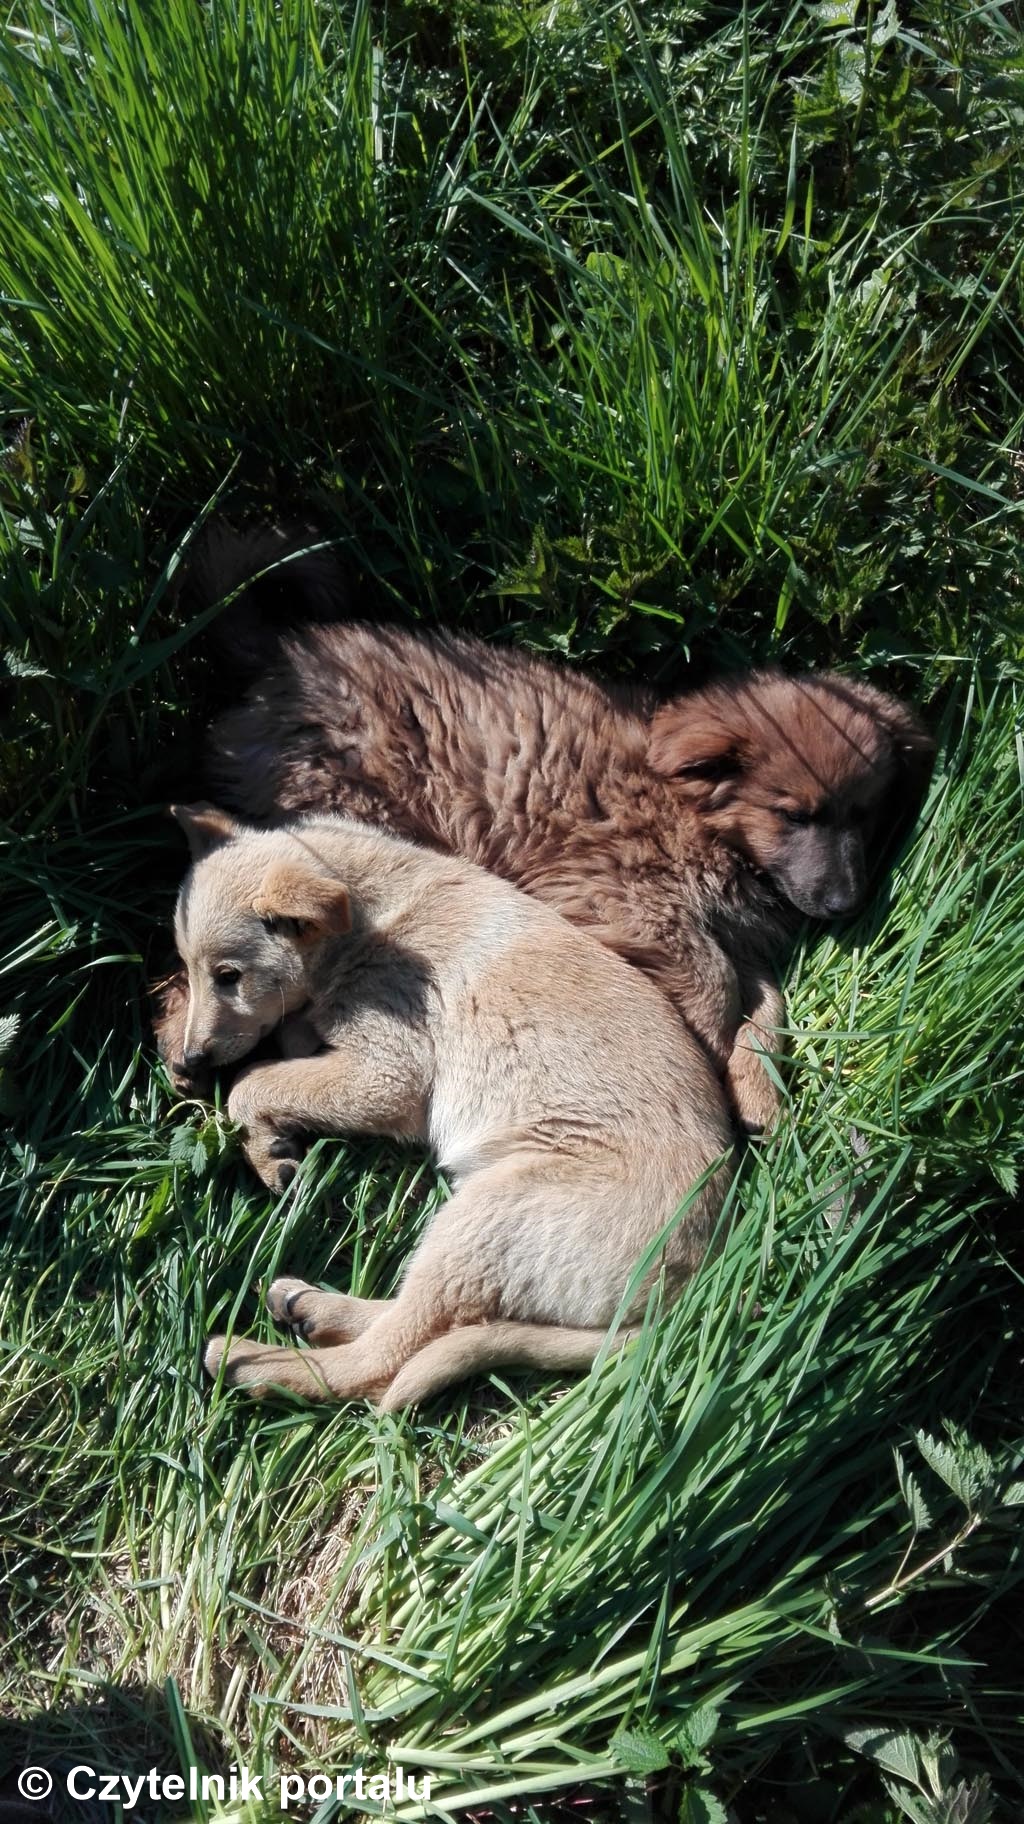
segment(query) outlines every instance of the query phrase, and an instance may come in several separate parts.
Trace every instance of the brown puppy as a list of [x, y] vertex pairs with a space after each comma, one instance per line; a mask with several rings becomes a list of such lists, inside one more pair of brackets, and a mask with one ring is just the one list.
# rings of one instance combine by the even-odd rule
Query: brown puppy
[[[755, 1131], [771, 1122], [778, 1100], [753, 1044], [772, 1049], [786, 1012], [776, 979], [800, 915], [827, 918], [849, 914], [862, 903], [872, 863], [916, 813], [931, 768], [933, 745], [909, 709], [869, 685], [830, 674], [797, 678], [762, 670], [656, 705], [642, 694], [617, 691], [511, 648], [491, 648], [478, 640], [348, 624], [310, 625], [269, 641], [270, 659], [240, 705], [217, 720], [210, 741], [210, 784], [221, 802], [245, 816], [271, 821], [325, 809], [356, 817], [477, 862], [552, 905], [652, 978], [703, 1042], [743, 1126]], [[157, 1030], [161, 1051], [185, 1086], [199, 1062], [184, 1055], [185, 984], [180, 975], [171, 982]], [[322, 560], [298, 559], [277, 571], [322, 615], [325, 590]], [[233, 639], [241, 662], [252, 662], [253, 646], [236, 603]], [[245, 545], [228, 552], [233, 569], [221, 593], [238, 586]], [[258, 538], [249, 557], [252, 569], [271, 561], [274, 551]]]

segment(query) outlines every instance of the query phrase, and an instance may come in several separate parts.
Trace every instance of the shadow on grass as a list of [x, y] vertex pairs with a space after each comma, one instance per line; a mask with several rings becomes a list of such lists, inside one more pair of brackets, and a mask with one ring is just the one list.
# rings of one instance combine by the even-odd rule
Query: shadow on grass
[[[116, 1685], [98, 1682], [92, 1697], [15, 1719], [0, 1719], [0, 1824], [105, 1824], [122, 1813], [119, 1805], [100, 1796], [104, 1776], [129, 1776], [133, 1784], [154, 1769], [161, 1778], [175, 1773], [183, 1778], [187, 1796], [190, 1767], [195, 1767], [199, 1781], [205, 1773], [227, 1778], [231, 1769], [228, 1752], [204, 1724], [184, 1712], [172, 1680], [162, 1688], [139, 1684]], [[194, 1815], [187, 1799], [151, 1801], [144, 1788], [138, 1818]], [[52, 1792], [42, 1795], [43, 1775], [52, 1779]], [[25, 1774], [34, 1776], [23, 1789], [18, 1782]]]

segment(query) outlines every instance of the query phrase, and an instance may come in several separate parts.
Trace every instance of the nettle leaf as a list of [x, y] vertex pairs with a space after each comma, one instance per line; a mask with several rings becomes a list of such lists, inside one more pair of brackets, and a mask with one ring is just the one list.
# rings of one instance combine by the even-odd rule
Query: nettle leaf
[[933, 1794], [937, 1797], [943, 1795], [957, 1768], [957, 1754], [947, 1737], [933, 1733], [920, 1744], [921, 1763]]
[[995, 1817], [993, 1802], [987, 1777], [983, 1776], [972, 1784], [960, 1782], [957, 1786], [929, 1796], [910, 1793], [906, 1788], [900, 1788], [885, 1780], [886, 1790], [903, 1815], [916, 1824], [992, 1824]]
[[713, 1706], [703, 1706], [691, 1712], [679, 1731], [675, 1743], [687, 1767], [707, 1767], [705, 1751], [715, 1736], [720, 1722], [721, 1711]]
[[33, 660], [23, 657], [9, 649], [0, 654], [0, 664], [9, 676], [26, 680], [30, 679], [51, 678], [53, 674], [50, 670]]
[[901, 24], [895, 0], [886, 0], [886, 3], [875, 16], [872, 28], [872, 45], [875, 50], [880, 49], [900, 32]]
[[207, 1160], [215, 1158], [225, 1149], [226, 1137], [222, 1128], [215, 1116], [210, 1115], [203, 1123], [198, 1132], [198, 1141], [203, 1147]]
[[914, 1531], [919, 1533], [934, 1525], [933, 1517], [915, 1476], [907, 1469], [901, 1451], [894, 1451], [897, 1477], [901, 1493], [909, 1511]]
[[840, 49], [836, 65], [836, 76], [840, 98], [848, 104], [856, 105], [860, 102], [863, 92], [863, 76], [864, 72], [863, 55], [855, 45], [844, 44]]
[[997, 1497], [999, 1479], [995, 1463], [989, 1454], [981, 1446], [970, 1443], [963, 1434], [950, 1428], [949, 1441], [937, 1441], [921, 1431], [914, 1435], [920, 1455], [970, 1513], [988, 1505]]
[[679, 1824], [728, 1824], [727, 1812], [721, 1801], [707, 1787], [691, 1787], [684, 1790], [679, 1811]]
[[1016, 1195], [1018, 1187], [1018, 1174], [1015, 1162], [1008, 1157], [992, 1156], [989, 1161], [990, 1169], [1000, 1187], [1009, 1195]]
[[646, 1775], [662, 1770], [669, 1765], [669, 1753], [662, 1741], [652, 1731], [641, 1729], [620, 1729], [613, 1737], [610, 1744], [610, 1752], [620, 1763], [625, 1772], [638, 1775]]
[[210, 1115], [197, 1127], [191, 1123], [184, 1123], [173, 1130], [168, 1148], [168, 1157], [172, 1163], [183, 1165], [196, 1177], [205, 1176], [214, 1160], [220, 1157], [230, 1147], [230, 1137], [215, 1115]]
[[988, 1776], [983, 1775], [970, 1785], [964, 1782], [946, 1796], [948, 1824], [994, 1824], [997, 1814]]
[[175, 1128], [172, 1133], [168, 1147], [168, 1157], [171, 1162], [177, 1164], [188, 1164], [192, 1157], [196, 1141], [196, 1131], [192, 1123], [185, 1123]]
[[898, 1787], [888, 1780], [883, 1780], [885, 1790], [897, 1806], [903, 1816], [910, 1819], [913, 1824], [937, 1824], [930, 1801], [912, 1793], [906, 1787]]
[[894, 1775], [914, 1786], [921, 1786], [921, 1772], [918, 1745], [914, 1737], [906, 1733], [867, 1728], [844, 1731], [844, 1739], [850, 1748], [872, 1761], [884, 1771]]

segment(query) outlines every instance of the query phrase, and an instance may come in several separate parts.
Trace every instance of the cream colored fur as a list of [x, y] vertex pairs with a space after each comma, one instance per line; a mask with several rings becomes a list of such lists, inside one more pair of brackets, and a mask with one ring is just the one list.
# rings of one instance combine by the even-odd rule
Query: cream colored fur
[[[300, 1133], [373, 1133], [425, 1140], [455, 1187], [414, 1253], [396, 1299], [372, 1302], [279, 1279], [269, 1290], [270, 1311], [316, 1345], [312, 1353], [213, 1338], [205, 1356], [209, 1372], [254, 1389], [275, 1383], [315, 1398], [371, 1397], [387, 1408], [404, 1406], [473, 1371], [502, 1364], [586, 1368], [606, 1337], [639, 1258], [661, 1235], [697, 1181], [730, 1149], [730, 1130], [721, 1089], [702, 1050], [651, 983], [551, 910], [476, 867], [338, 817], [315, 818], [266, 832], [245, 828], [206, 806], [178, 811], [196, 859], [179, 900], [175, 931], [189, 974], [188, 1051], [215, 1064], [239, 1059], [274, 1026], [286, 1057], [243, 1068], [230, 1091], [228, 1113], [244, 1126], [246, 1155], [265, 1184], [279, 1192], [296, 1170]], [[676, 1292], [705, 1253], [728, 1177], [723, 1166], [697, 1191], [624, 1315], [627, 1326], [641, 1316], [654, 1272], [663, 1267], [669, 1293]]]

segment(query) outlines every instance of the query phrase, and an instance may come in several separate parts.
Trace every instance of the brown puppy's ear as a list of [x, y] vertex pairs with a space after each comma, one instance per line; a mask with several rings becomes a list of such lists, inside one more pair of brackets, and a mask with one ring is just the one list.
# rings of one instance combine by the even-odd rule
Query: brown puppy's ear
[[666, 776], [689, 776], [714, 780], [723, 779], [741, 771], [742, 761], [738, 731], [724, 717], [716, 704], [702, 692], [661, 705], [652, 720], [648, 745], [648, 763], [654, 771]]
[[932, 775], [936, 753], [935, 742], [912, 713], [905, 706], [899, 705], [899, 714], [887, 724], [900, 764], [907, 815], [913, 817], [922, 803]]
[[892, 743], [899, 770], [893, 794], [898, 795], [901, 818], [909, 822], [915, 817], [926, 792], [933, 770], [936, 750], [935, 743], [913, 711], [901, 701], [862, 681], [843, 678], [841, 684], [852, 696], [857, 705], [873, 717], [885, 731]]
[[342, 884], [332, 878], [316, 874], [300, 864], [281, 862], [270, 866], [253, 903], [253, 910], [259, 918], [272, 922], [286, 919], [293, 922], [300, 941], [335, 935], [343, 935], [351, 929], [351, 912], [348, 892]]
[[211, 804], [203, 802], [192, 805], [171, 805], [168, 812], [181, 826], [187, 837], [193, 861], [198, 861], [214, 849], [229, 841], [240, 833], [240, 828], [229, 815]]

